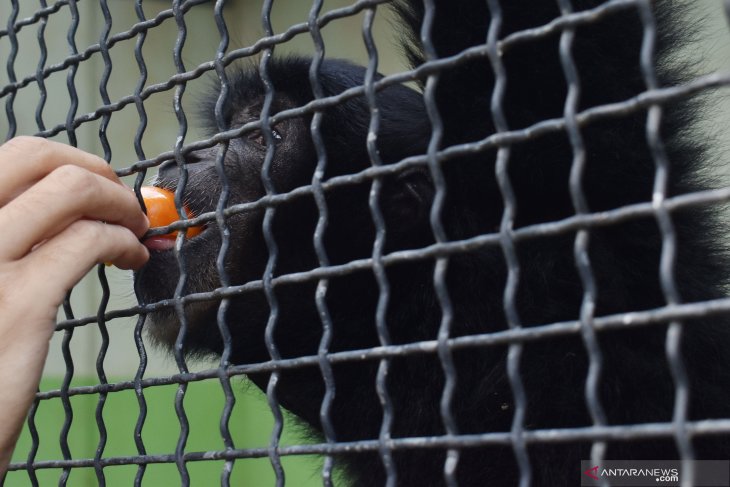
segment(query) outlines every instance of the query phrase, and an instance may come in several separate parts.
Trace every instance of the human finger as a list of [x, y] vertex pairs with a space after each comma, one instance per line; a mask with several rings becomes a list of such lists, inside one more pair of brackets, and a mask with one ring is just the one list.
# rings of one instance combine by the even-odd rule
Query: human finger
[[28, 283], [29, 289], [33, 289], [34, 300], [46, 299], [58, 306], [66, 293], [70, 289], [95, 265], [102, 262], [110, 262], [122, 269], [138, 269], [146, 263], [149, 257], [149, 252], [145, 246], [139, 242], [137, 236], [125, 227], [91, 220], [78, 220], [73, 223], [35, 249], [17, 263], [24, 275], [23, 282]]
[[0, 146], [0, 170], [4, 176], [0, 179], [0, 206], [3, 206], [26, 190], [35, 183], [58, 168], [67, 165], [75, 165], [117, 183], [122, 184], [119, 178], [108, 163], [99, 157], [68, 145], [37, 137], [19, 136], [8, 141]]
[[17, 259], [28, 253], [34, 246], [58, 233], [75, 221], [81, 219], [99, 220], [124, 226], [140, 237], [145, 233], [149, 225], [147, 218], [143, 213], [133, 192], [103, 177], [76, 166], [67, 165], [56, 169], [29, 189], [0, 209], [0, 227], [8, 230], [0, 241], [0, 258], [9, 259]]

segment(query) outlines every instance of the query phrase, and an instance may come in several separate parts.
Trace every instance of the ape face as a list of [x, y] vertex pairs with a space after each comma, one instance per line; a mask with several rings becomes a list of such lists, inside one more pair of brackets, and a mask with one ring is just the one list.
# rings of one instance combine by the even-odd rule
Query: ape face
[[[331, 263], [342, 263], [371, 255], [374, 235], [368, 200], [371, 183], [367, 182], [326, 192], [329, 224], [324, 238]], [[365, 143], [370, 115], [363, 96], [324, 111], [320, 133], [325, 141], [327, 164], [325, 177], [358, 172], [371, 164]], [[312, 241], [320, 212], [311, 193], [276, 206], [271, 228], [279, 251], [273, 276], [310, 270], [320, 266]], [[407, 88], [393, 86], [379, 94], [382, 121], [379, 135], [380, 155], [386, 163], [395, 162], [421, 149], [427, 132], [420, 95]], [[385, 180], [379, 203], [390, 226], [388, 244], [400, 247], [421, 238], [417, 226], [426, 231], [431, 188], [424, 171], [418, 170]], [[277, 122], [272, 131], [275, 146], [269, 172], [275, 192], [281, 194], [311, 183], [317, 160], [310, 133], [311, 114]], [[269, 256], [262, 229], [265, 207], [227, 217], [230, 239], [224, 265], [232, 286], [262, 279]], [[256, 201], [266, 195], [261, 173], [268, 148], [264, 135], [257, 130], [230, 141], [223, 165], [229, 189], [227, 206]], [[202, 234], [183, 241], [179, 259], [188, 276], [179, 295], [211, 291], [221, 287], [217, 264], [222, 238], [217, 222], [208, 222]], [[189, 154], [185, 161], [187, 180], [183, 192], [183, 201], [194, 216], [216, 210], [223, 186], [216, 163], [219, 146]], [[269, 315], [269, 303], [261, 291], [252, 291], [233, 298], [227, 321], [237, 343], [245, 343], [237, 358], [242, 361], [264, 354], [262, 334]], [[173, 298], [179, 282], [180, 268], [173, 249], [151, 249], [150, 263], [138, 273], [140, 296], [143, 303], [153, 303]], [[271, 63], [270, 72], [277, 93], [269, 114], [304, 105], [312, 99], [308, 78], [309, 60], [287, 59]], [[235, 128], [260, 118], [266, 92], [257, 71], [249, 70], [235, 73], [231, 78], [233, 87], [224, 115], [228, 127]], [[185, 343], [188, 352], [197, 354], [220, 353], [221, 347], [216, 316], [220, 300], [186, 303], [185, 316], [188, 326]], [[312, 327], [319, 333], [320, 325], [314, 306], [314, 281], [277, 291], [283, 311], [280, 321], [286, 321], [287, 313], [300, 318], [314, 311]], [[363, 83], [364, 69], [333, 60], [322, 67], [322, 80], [327, 96]], [[172, 306], [148, 314], [148, 330], [154, 341], [169, 346], [175, 343], [181, 318]], [[179, 185], [180, 170], [175, 162], [164, 163], [154, 184], [175, 191]], [[212, 113], [218, 94], [214, 92], [203, 108], [215, 128]], [[401, 123], [402, 118], [414, 112], [425, 126]], [[282, 324], [282, 335], [288, 329]]]
[[[230, 141], [223, 165], [225, 176], [229, 183], [228, 206], [258, 200], [266, 194], [261, 177], [261, 171], [267, 148], [264, 137], [259, 130]], [[268, 254], [261, 236], [264, 209], [257, 209], [236, 214], [226, 220], [230, 231], [230, 244], [226, 257], [225, 266], [233, 285], [261, 278]], [[311, 146], [301, 141], [307, 141], [305, 121], [301, 118], [283, 120], [273, 131], [276, 147], [271, 167], [272, 182], [277, 191], [285, 192], [306, 183], [312, 158]], [[221, 233], [216, 221], [207, 223], [202, 234], [184, 241], [180, 254], [180, 260], [188, 274], [182, 295], [210, 291], [221, 286], [216, 263], [222, 242]], [[216, 211], [223, 187], [216, 161], [219, 149], [214, 147], [192, 153], [186, 158], [187, 182], [183, 191], [183, 201], [193, 215]], [[172, 249], [151, 249], [151, 262], [138, 274], [144, 302], [150, 303], [173, 297], [179, 280], [179, 264]], [[171, 307], [151, 315], [151, 333], [157, 340], [167, 343], [175, 340], [179, 318]], [[215, 323], [215, 313], [220, 301], [202, 301], [186, 307], [187, 318], [193, 329], [208, 321]], [[180, 182], [180, 170], [174, 162], [168, 162], [161, 167], [154, 184], [175, 191]], [[230, 127], [235, 128], [258, 118], [260, 107], [247, 106], [230, 121]]]

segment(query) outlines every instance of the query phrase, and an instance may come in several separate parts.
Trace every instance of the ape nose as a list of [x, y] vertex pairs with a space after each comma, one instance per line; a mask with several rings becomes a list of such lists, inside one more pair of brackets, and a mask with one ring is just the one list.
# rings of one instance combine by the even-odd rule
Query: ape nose
[[211, 160], [215, 157], [215, 152], [210, 152], [215, 149], [207, 148], [205, 149], [201, 149], [189, 152], [185, 157], [185, 163], [189, 165], [190, 164], [194, 164]]
[[170, 180], [174, 180], [178, 179], [179, 172], [177, 164], [175, 160], [169, 160], [162, 163], [158, 168], [158, 177], [162, 179]]
[[[203, 164], [199, 164], [211, 160], [210, 153], [210, 149], [203, 149], [189, 152], [185, 157], [184, 162], [187, 169], [188, 173], [196, 172], [201, 169], [203, 169]], [[160, 178], [168, 180], [175, 180], [179, 178], [179, 167], [177, 161], [173, 159], [163, 162], [158, 169], [158, 174]]]

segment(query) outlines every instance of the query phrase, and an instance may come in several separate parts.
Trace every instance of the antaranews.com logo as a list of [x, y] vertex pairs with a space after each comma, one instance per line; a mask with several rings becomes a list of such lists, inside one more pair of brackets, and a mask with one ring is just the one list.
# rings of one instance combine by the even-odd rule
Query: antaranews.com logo
[[611, 486], [631, 486], [635, 487], [652, 486], [680, 486], [683, 479], [689, 475], [693, 476], [692, 485], [707, 487], [730, 487], [730, 460], [712, 460], [692, 461], [690, 469], [684, 469], [681, 461], [607, 460], [597, 464], [585, 459], [581, 464], [581, 486], [600, 486], [602, 480], [607, 480]]

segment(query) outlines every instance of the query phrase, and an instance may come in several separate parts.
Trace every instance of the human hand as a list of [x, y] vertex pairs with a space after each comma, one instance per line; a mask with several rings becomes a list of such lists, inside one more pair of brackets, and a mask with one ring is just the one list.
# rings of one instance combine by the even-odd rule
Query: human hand
[[123, 269], [138, 269], [148, 260], [148, 251], [138, 240], [150, 226], [132, 190], [123, 185], [111, 168], [103, 159], [67, 145], [32, 137], [18, 137], [0, 146], [0, 226], [4, 231], [0, 238], [0, 388], [4, 393], [0, 398], [0, 479], [6, 468], [16, 440], [38, 385], [58, 309], [68, 291], [97, 263], [110, 262]]

